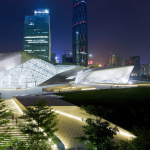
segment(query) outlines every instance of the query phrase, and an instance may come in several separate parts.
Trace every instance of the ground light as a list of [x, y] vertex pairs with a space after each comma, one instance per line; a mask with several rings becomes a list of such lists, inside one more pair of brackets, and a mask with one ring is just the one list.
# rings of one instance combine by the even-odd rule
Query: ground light
[[95, 90], [97, 88], [88, 88], [84, 89], [80, 89], [84, 91], [85, 90]]

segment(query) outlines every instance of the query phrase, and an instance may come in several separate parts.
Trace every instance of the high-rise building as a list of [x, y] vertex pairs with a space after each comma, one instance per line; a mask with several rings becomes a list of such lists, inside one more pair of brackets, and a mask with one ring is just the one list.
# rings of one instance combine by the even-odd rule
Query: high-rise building
[[73, 59], [74, 63], [85, 66], [89, 65], [88, 64], [88, 41], [87, 24], [87, 0], [73, 0], [73, 17], [72, 34], [72, 41], [73, 55]]
[[51, 60], [51, 42], [50, 25], [50, 21], [49, 10], [47, 9], [38, 9], [34, 11], [34, 16], [25, 16], [24, 29], [24, 41], [23, 50], [27, 52], [36, 56], [36, 57], [48, 60]]

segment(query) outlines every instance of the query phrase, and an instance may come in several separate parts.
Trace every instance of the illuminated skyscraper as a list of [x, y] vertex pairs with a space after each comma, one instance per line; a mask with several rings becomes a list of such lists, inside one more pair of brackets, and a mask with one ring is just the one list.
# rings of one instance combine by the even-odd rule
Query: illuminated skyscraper
[[34, 11], [34, 16], [25, 16], [24, 29], [24, 45], [23, 47], [24, 51], [25, 51], [36, 56], [36, 57], [44, 59], [51, 60], [51, 42], [50, 25], [50, 21], [49, 10], [47, 9], [38, 9]]
[[88, 64], [88, 42], [87, 25], [87, 4], [86, 0], [73, 0], [73, 18], [72, 35], [72, 41], [73, 55], [74, 63], [81, 65], [87, 66]]

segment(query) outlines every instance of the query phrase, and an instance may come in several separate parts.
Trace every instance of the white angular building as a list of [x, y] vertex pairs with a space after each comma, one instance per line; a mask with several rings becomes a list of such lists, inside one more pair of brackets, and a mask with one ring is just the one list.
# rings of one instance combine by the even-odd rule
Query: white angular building
[[1, 53], [0, 56], [0, 88], [15, 88], [13, 89], [20, 88], [18, 89], [32, 87], [37, 86], [53, 77], [58, 74], [60, 74], [69, 70], [71, 70], [80, 67], [76, 65], [54, 65], [41, 59], [36, 58], [33, 56], [24, 52], [16, 52], [12, 53]]
[[80, 71], [77, 76], [75, 82], [76, 83], [80, 84], [89, 83], [112, 83], [123, 84], [127, 83], [131, 73], [134, 67], [135, 66], [126, 66], [122, 67], [111, 67], [99, 68], [95, 68], [89, 69], [85, 71]]

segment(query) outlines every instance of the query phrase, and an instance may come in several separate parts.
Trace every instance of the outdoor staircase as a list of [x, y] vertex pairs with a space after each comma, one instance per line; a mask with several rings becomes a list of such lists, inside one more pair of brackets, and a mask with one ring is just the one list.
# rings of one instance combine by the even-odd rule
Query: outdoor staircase
[[[28, 135], [23, 135], [19, 129], [19, 126], [18, 128], [17, 124], [22, 123], [24, 122], [25, 124], [25, 121], [20, 119], [18, 121], [18, 118], [16, 123], [16, 118], [17, 118], [22, 115], [22, 113], [17, 107], [13, 101], [12, 99], [6, 99], [4, 102], [6, 106], [6, 109], [11, 110], [13, 111], [14, 115], [14, 119], [12, 119], [12, 116], [7, 117], [7, 118], [9, 121], [10, 122], [5, 125], [1, 125], [0, 128], [0, 133], [4, 133], [4, 128], [11, 127], [9, 128], [14, 128], [13, 130], [9, 130], [11, 131], [7, 133], [10, 133], [12, 137], [11, 138], [11, 139], [16, 138], [22, 141], [26, 141]], [[9, 143], [7, 142], [11, 142], [10, 141], [9, 137], [8, 139], [4, 139], [1, 143], [0, 141], [0, 147], [4, 144]], [[62, 147], [63, 143], [60, 141], [57, 146]], [[52, 150], [58, 150], [62, 148], [54, 148], [56, 147], [52, 148]]]
[[[16, 123], [16, 118], [17, 118], [22, 115], [22, 113], [16, 106], [12, 99], [8, 99], [4, 100], [4, 102], [5, 106], [6, 104], [6, 109], [11, 110], [12, 110], [12, 111], [14, 114], [14, 119], [12, 119], [12, 116], [7, 117], [7, 118], [9, 121], [10, 122], [1, 126], [0, 127], [0, 133], [4, 133], [4, 128], [11, 127], [9, 128], [14, 128], [14, 129], [9, 131], [8, 133], [10, 133], [12, 137], [11, 138], [11, 139], [16, 138], [17, 138], [22, 141], [26, 141], [26, 137], [20, 132], [19, 128]], [[4, 139], [4, 140], [0, 142], [0, 146], [3, 146], [1, 145], [8, 143], [6, 142], [10, 142], [10, 139]], [[17, 120], [19, 121], [18, 123], [18, 125], [21, 120]]]
[[[10, 122], [5, 125], [1, 126], [0, 127], [0, 133], [4, 133], [4, 128], [11, 127], [9, 128], [14, 128], [14, 129], [9, 131], [8, 133], [10, 133], [12, 137], [11, 138], [11, 139], [16, 138], [17, 138], [22, 141], [26, 141], [26, 136], [23, 135], [20, 131], [17, 125], [16, 124], [16, 120], [15, 119], [11, 120], [13, 119], [8, 119]], [[4, 144], [5, 143], [9, 142], [11, 140], [9, 139], [4, 139], [1, 143], [0, 141], [0, 146]]]

